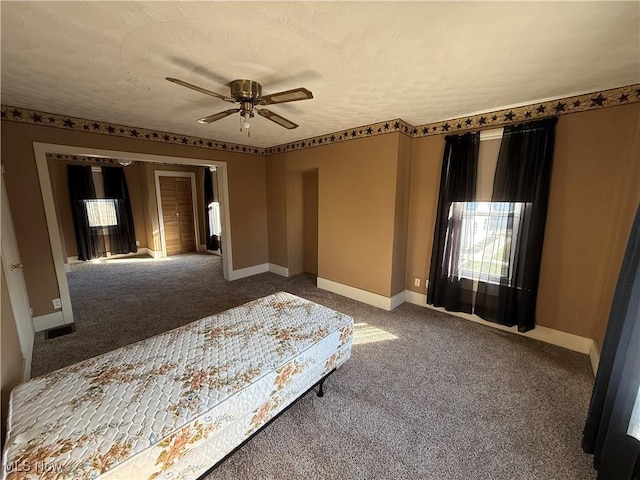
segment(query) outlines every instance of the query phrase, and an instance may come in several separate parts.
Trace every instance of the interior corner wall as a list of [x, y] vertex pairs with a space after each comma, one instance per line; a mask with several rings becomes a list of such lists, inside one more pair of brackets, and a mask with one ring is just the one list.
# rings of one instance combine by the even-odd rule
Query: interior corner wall
[[1, 150], [2, 162], [6, 170], [5, 178], [10, 206], [12, 213], [30, 302], [35, 317], [54, 312], [51, 299], [60, 297], [55, 271], [33, 147], [33, 143], [38, 142], [110, 150], [191, 158], [203, 164], [212, 161], [227, 162], [230, 220], [232, 233], [233, 269], [240, 269], [268, 262], [267, 230], [266, 181], [265, 157], [232, 152], [225, 152], [196, 147], [64, 129], [3, 120], [0, 124], [2, 139]]
[[317, 275], [318, 271], [318, 170], [314, 169], [303, 173], [303, 202], [304, 206], [303, 219], [303, 242], [304, 246], [303, 259], [303, 271]]
[[412, 147], [413, 139], [404, 135], [399, 135], [398, 144], [396, 182], [394, 223], [392, 268], [391, 289], [391, 297], [405, 290], [405, 284], [407, 257], [408, 224], [409, 220], [410, 194], [410, 184], [412, 153]]
[[267, 197], [269, 228], [269, 262], [287, 267], [287, 175], [288, 171], [318, 169], [318, 277], [388, 297], [391, 293], [397, 162], [399, 133], [359, 139], [269, 156], [267, 160]]
[[291, 171], [287, 173], [286, 185], [287, 205], [287, 253], [288, 263], [287, 267], [289, 276], [293, 276], [304, 272], [304, 188], [302, 171]]
[[[640, 199], [640, 163], [639, 134], [640, 104], [636, 103], [559, 116], [557, 125], [548, 214], [545, 232], [536, 317], [537, 324], [588, 338], [595, 338], [598, 345], [602, 343], [618, 275], [636, 208]], [[407, 249], [407, 266], [406, 285], [408, 290], [425, 293], [423, 281], [420, 288], [413, 287], [413, 277], [424, 278], [428, 276], [438, 196], [440, 174], [444, 145], [444, 135], [414, 139], [411, 180], [411, 192]]]

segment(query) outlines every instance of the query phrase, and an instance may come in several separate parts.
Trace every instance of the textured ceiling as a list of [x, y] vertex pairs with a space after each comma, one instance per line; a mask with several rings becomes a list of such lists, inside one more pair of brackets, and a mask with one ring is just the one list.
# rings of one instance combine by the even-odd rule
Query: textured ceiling
[[[1, 2], [2, 42], [2, 104], [257, 146], [266, 147], [387, 119], [402, 118], [414, 126], [473, 113], [632, 84], [640, 82], [640, 2], [134, 2]], [[231, 104], [165, 81], [167, 75], [228, 95], [227, 82], [243, 77], [263, 83], [263, 94], [302, 86], [312, 90], [315, 99], [268, 107], [300, 125], [299, 129], [288, 131], [259, 116], [252, 121], [251, 138], [239, 132], [239, 117], [231, 116], [209, 125], [197, 124], [195, 119], [230, 108]]]

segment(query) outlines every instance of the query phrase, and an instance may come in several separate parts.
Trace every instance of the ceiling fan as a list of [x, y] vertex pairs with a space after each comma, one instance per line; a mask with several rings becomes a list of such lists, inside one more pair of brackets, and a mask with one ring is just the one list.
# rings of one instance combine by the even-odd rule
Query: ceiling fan
[[[240, 111], [241, 119], [241, 129], [246, 128], [250, 137], [250, 126], [249, 119], [254, 117], [254, 107], [304, 100], [313, 98], [312, 92], [305, 88], [297, 88], [262, 96], [262, 87], [260, 83], [251, 80], [241, 79], [230, 82], [230, 95], [226, 96], [175, 78], [166, 77], [166, 80], [231, 103], [240, 104], [238, 108], [229, 109], [198, 119], [197, 123], [208, 124]], [[255, 108], [255, 112], [267, 119], [287, 129], [295, 129], [299, 125], [265, 108]]]

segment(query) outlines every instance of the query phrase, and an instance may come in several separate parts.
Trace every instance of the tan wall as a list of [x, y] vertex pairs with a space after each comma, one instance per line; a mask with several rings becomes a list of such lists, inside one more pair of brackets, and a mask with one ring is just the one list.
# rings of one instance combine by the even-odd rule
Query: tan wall
[[538, 324], [594, 339], [601, 345], [621, 264], [636, 208], [640, 199], [640, 165], [639, 132], [640, 104], [629, 105], [561, 116], [558, 121], [549, 207], [543, 252], [537, 310]]
[[267, 159], [267, 195], [269, 227], [269, 254], [270, 262], [287, 267], [287, 217], [286, 180], [288, 171], [318, 169], [318, 275], [323, 278], [385, 296], [390, 296], [391, 286], [397, 162], [399, 134], [395, 133], [270, 156]]
[[318, 169], [303, 173], [304, 230], [303, 234], [304, 248], [304, 271], [310, 273], [317, 275], [318, 271]]
[[[425, 287], [428, 276], [438, 200], [441, 168], [444, 151], [444, 136], [433, 136], [414, 139], [412, 147], [412, 156], [407, 244], [406, 289], [421, 293], [425, 293]], [[414, 287], [414, 278], [420, 278], [420, 287]]]
[[395, 202], [392, 267], [391, 290], [392, 296], [404, 291], [405, 287], [405, 282], [407, 258], [407, 250], [408, 226], [410, 199], [410, 184], [412, 149], [412, 139], [404, 135], [400, 135], [398, 145]]
[[59, 297], [39, 183], [33, 150], [33, 142], [41, 142], [75, 146], [192, 158], [204, 162], [214, 160], [227, 162], [228, 170], [233, 257], [233, 268], [237, 269], [268, 262], [265, 166], [265, 157], [235, 153], [214, 151], [196, 147], [117, 137], [6, 121], [1, 123], [2, 135], [2, 162], [6, 169], [7, 190], [24, 267], [24, 273], [31, 305], [36, 316], [53, 312], [51, 299]]
[[[78, 165], [88, 165], [87, 163], [63, 161], [61, 160], [49, 160], [48, 164], [54, 200], [63, 242], [63, 247], [66, 251], [66, 257], [78, 256], [78, 252], [68, 189], [67, 166], [71, 164]], [[131, 204], [136, 236], [136, 240], [140, 241], [139, 248], [147, 247], [146, 221], [142, 204], [142, 178], [143, 167], [132, 165], [124, 168]]]
[[304, 272], [304, 188], [302, 172], [287, 172], [286, 188], [287, 196], [287, 247], [288, 269], [289, 276], [293, 276]]
[[[601, 346], [617, 278], [636, 207], [640, 199], [640, 151], [638, 145], [640, 104], [628, 105], [560, 116], [558, 120], [547, 224], [545, 234], [537, 308], [537, 324], [597, 340]], [[440, 172], [444, 146], [444, 136], [414, 139], [408, 240], [406, 289], [424, 293], [424, 279], [428, 276], [438, 196]], [[413, 286], [414, 276], [422, 279], [420, 289]]]
[[1, 403], [1, 440], [4, 444], [4, 437], [6, 430], [7, 409], [11, 390], [21, 382], [23, 363], [23, 358], [13, 312], [11, 306], [4, 273], [4, 268], [1, 268], [1, 324], [0, 329], [1, 347]]

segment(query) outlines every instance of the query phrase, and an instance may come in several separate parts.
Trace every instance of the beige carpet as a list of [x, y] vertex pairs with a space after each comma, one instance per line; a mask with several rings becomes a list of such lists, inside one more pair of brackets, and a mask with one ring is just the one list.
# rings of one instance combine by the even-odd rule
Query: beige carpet
[[33, 363], [34, 374], [41, 374], [282, 289], [351, 315], [358, 324], [352, 358], [327, 381], [325, 397], [306, 396], [217, 469], [208, 479], [447, 479], [546, 480], [595, 479], [590, 456], [583, 454], [579, 445], [593, 380], [587, 356], [490, 328], [407, 303], [391, 313], [315, 288], [315, 279], [307, 274], [288, 279], [269, 273], [229, 283], [222, 279], [220, 258], [195, 254], [174, 257], [169, 261], [138, 261], [74, 266], [69, 279], [77, 325], [76, 333], [45, 341], [41, 333], [36, 340]]

